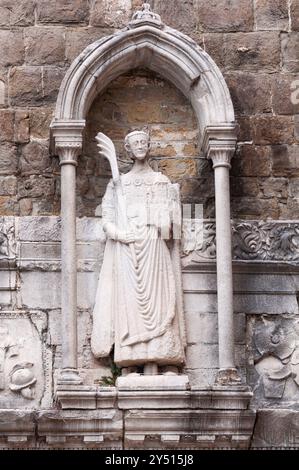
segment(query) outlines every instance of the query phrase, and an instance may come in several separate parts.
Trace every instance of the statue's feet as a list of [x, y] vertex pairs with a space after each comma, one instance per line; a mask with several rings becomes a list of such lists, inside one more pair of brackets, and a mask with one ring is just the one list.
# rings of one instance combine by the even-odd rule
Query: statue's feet
[[163, 375], [173, 376], [174, 375], [179, 375], [179, 372], [178, 367], [174, 366], [167, 366], [163, 368]]
[[121, 374], [123, 377], [128, 376], [134, 376], [141, 375], [138, 372], [138, 368], [136, 366], [132, 366], [130, 367], [122, 368], [121, 373]]
[[158, 365], [155, 363], [149, 363], [145, 365], [144, 366], [144, 375], [158, 375], [159, 371], [158, 370]]

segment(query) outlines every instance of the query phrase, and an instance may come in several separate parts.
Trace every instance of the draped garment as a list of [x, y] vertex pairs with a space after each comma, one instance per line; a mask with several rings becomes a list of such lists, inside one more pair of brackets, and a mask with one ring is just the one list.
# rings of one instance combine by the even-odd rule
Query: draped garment
[[[133, 230], [137, 240], [133, 243], [138, 265], [136, 269], [130, 246], [108, 238], [106, 244], [103, 262], [99, 278], [93, 314], [92, 349], [95, 357], [107, 357], [114, 344], [114, 360], [117, 365], [124, 367], [152, 362], [162, 365], [182, 365], [185, 359], [184, 350], [186, 343], [182, 301], [181, 270], [179, 252], [179, 240], [173, 240], [174, 232], [179, 239], [181, 220], [179, 186], [170, 182], [168, 178], [160, 173], [150, 171], [141, 177], [129, 174], [122, 175], [119, 188], [110, 180], [102, 204], [103, 226], [107, 223], [112, 224], [118, 230]], [[122, 197], [123, 205], [119, 204]]]

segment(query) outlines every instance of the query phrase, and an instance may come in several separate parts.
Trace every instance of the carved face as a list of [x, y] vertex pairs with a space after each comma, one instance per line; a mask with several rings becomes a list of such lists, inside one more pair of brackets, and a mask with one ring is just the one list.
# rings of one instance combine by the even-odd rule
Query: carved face
[[134, 160], [139, 160], [141, 161], [145, 159], [148, 153], [149, 147], [149, 139], [147, 135], [143, 133], [142, 133], [130, 136], [128, 140], [127, 149], [131, 156]]

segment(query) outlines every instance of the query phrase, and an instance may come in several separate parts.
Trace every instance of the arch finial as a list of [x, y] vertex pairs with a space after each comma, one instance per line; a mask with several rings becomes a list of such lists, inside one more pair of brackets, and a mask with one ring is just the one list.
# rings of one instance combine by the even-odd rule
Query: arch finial
[[134, 28], [142, 26], [145, 24], [149, 24], [152, 26], [160, 28], [164, 25], [163, 24], [160, 15], [157, 14], [152, 11], [149, 3], [143, 3], [141, 7], [141, 10], [138, 10], [133, 14], [131, 22], [130, 21], [129, 26], [130, 28]]

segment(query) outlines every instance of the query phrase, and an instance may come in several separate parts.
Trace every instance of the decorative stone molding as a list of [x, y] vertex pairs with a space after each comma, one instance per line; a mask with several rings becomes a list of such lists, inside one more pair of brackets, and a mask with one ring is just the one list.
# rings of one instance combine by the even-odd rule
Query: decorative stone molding
[[65, 76], [60, 89], [52, 129], [57, 121], [71, 122], [83, 122], [94, 99], [113, 79], [126, 72], [137, 67], [146, 67], [153, 71], [158, 73], [171, 82], [182, 91], [191, 102], [198, 119], [201, 139], [205, 139], [205, 133], [212, 135], [214, 131], [229, 139], [234, 139], [236, 126], [233, 106], [228, 88], [218, 67], [206, 52], [202, 49], [190, 38], [175, 30], [160, 23], [159, 17], [153, 13], [144, 5], [143, 9], [134, 16], [132, 21], [127, 28], [108, 37], [103, 38], [87, 47], [74, 61]]
[[[284, 262], [299, 264], [299, 224], [295, 221], [247, 221], [237, 222], [232, 222], [233, 246], [233, 260]], [[194, 263], [209, 260], [215, 260], [216, 256], [216, 227], [214, 222], [210, 220], [202, 221], [203, 222], [190, 219], [185, 219], [183, 225], [183, 235], [182, 256], [184, 267]]]

